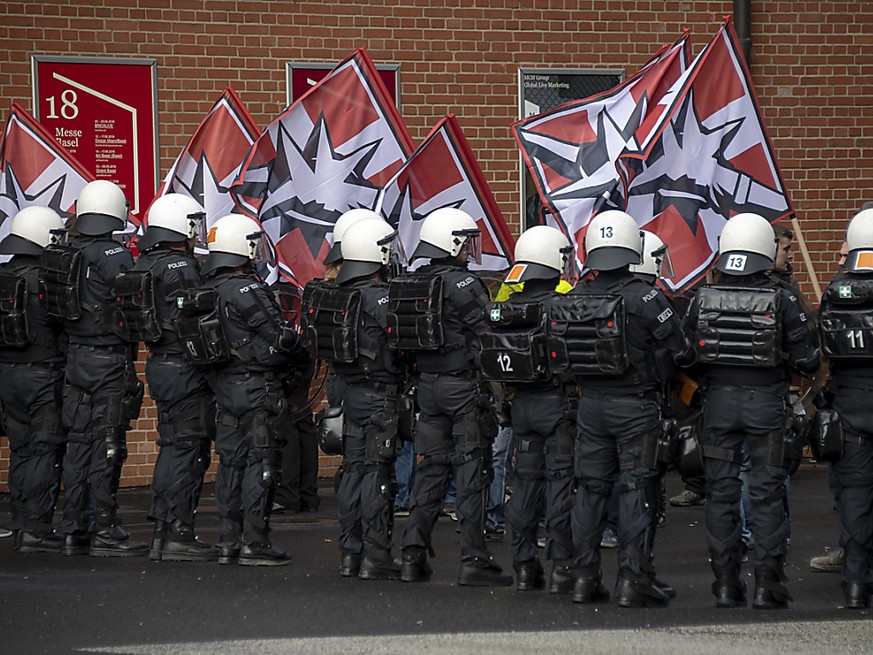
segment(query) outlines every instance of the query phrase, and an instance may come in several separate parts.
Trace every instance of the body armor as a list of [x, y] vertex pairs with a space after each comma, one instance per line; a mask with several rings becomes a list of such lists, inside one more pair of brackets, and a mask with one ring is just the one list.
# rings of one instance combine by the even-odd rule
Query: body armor
[[843, 277], [831, 284], [825, 292], [825, 304], [820, 319], [820, 329], [823, 348], [828, 357], [832, 359], [853, 359], [858, 358], [869, 359], [873, 358], [873, 278], [851, 278]]
[[21, 347], [30, 343], [26, 310], [27, 300], [27, 283], [24, 278], [13, 273], [0, 272], [0, 345], [5, 346]]
[[79, 286], [82, 263], [82, 251], [70, 246], [53, 244], [45, 247], [40, 257], [39, 292], [41, 301], [47, 313], [53, 316], [70, 320], [78, 320], [81, 316]]
[[389, 347], [400, 350], [437, 350], [444, 345], [442, 313], [442, 291], [443, 279], [441, 275], [422, 275], [414, 274], [394, 278], [389, 284], [388, 341]]
[[481, 350], [480, 357], [482, 373], [490, 380], [505, 382], [530, 382], [548, 379], [550, 374], [544, 306], [540, 301], [527, 303], [495, 303], [486, 309], [486, 315], [492, 330], [480, 336]]
[[698, 293], [699, 306], [697, 327], [698, 345], [698, 362], [709, 364], [755, 366], [773, 368], [782, 362], [781, 308], [779, 302], [780, 290], [772, 288], [715, 287], [702, 287]]
[[136, 342], [141, 341], [150, 342], [157, 341], [161, 336], [161, 327], [158, 321], [155, 304], [154, 283], [151, 271], [130, 270], [122, 273], [117, 277], [113, 286], [115, 301], [114, 315], [119, 335], [127, 341]]
[[359, 290], [340, 287], [311, 281], [307, 286], [303, 319], [304, 336], [309, 353], [312, 357], [332, 362], [352, 363], [358, 357], [358, 329], [361, 307], [361, 294]]
[[176, 325], [180, 341], [184, 344], [187, 359], [196, 364], [213, 364], [227, 361], [230, 357], [230, 349], [218, 316], [218, 294], [216, 290], [208, 288], [183, 290], [177, 298], [177, 307], [182, 313]]
[[553, 371], [565, 371], [577, 375], [620, 375], [629, 368], [629, 360], [626, 341], [626, 315], [623, 296], [616, 294], [575, 294], [555, 298], [550, 307], [549, 316], [549, 350]]

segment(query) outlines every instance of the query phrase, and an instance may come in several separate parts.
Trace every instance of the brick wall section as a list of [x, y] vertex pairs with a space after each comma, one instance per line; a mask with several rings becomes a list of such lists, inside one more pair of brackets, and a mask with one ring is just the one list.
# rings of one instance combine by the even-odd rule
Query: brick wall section
[[[285, 67], [287, 61], [338, 61], [356, 47], [366, 46], [375, 63], [400, 63], [402, 114], [417, 143], [444, 114], [455, 112], [503, 211], [516, 232], [519, 220], [519, 155], [507, 126], [518, 117], [518, 67], [609, 68], [634, 72], [663, 43], [671, 42], [685, 26], [691, 28], [695, 55], [733, 9], [732, 1], [514, 0], [369, 0], [366, 4], [325, 0], [318, 2], [264, 2], [128, 0], [83, 3], [78, 0], [50, 0], [46, 2], [7, 2], [0, 5], [0, 111], [15, 100], [31, 108], [31, 54], [157, 58], [162, 176], [225, 85], [235, 88], [261, 128], [277, 115], [286, 102]], [[824, 283], [836, 270], [835, 256], [847, 221], [862, 201], [873, 198], [873, 108], [873, 13], [865, 10], [862, 2], [775, 1], [752, 4], [753, 75], [761, 108], [820, 280]], [[125, 484], [146, 484], [154, 458], [155, 409], [148, 402], [131, 438], [131, 455], [125, 472]], [[5, 478], [7, 451], [0, 449], [0, 485]], [[812, 290], [798, 256], [795, 263], [807, 291]]]

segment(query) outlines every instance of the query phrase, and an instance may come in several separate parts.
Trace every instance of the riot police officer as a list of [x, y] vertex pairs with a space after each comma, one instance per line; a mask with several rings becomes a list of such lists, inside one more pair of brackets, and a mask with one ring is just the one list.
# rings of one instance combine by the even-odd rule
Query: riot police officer
[[454, 470], [457, 475], [457, 509], [461, 547], [460, 585], [489, 586], [511, 586], [513, 576], [504, 574], [487, 549], [484, 534], [485, 496], [492, 478], [491, 444], [498, 429], [492, 402], [477, 381], [479, 336], [487, 328], [483, 311], [489, 296], [481, 280], [467, 269], [467, 259], [480, 257], [480, 234], [474, 219], [461, 210], [443, 207], [428, 215], [422, 223], [419, 243], [411, 257], [432, 260], [417, 271], [391, 280], [389, 299], [389, 343], [398, 349], [413, 351], [418, 372], [417, 395], [420, 412], [415, 429], [415, 450], [419, 457], [412, 494], [410, 516], [402, 540], [401, 579], [406, 582], [428, 581], [433, 571], [427, 561], [429, 550], [432, 555], [431, 536]]
[[507, 384], [512, 390], [511, 422], [516, 441], [516, 481], [508, 508], [508, 517], [513, 530], [512, 547], [518, 591], [542, 589], [545, 585], [544, 569], [538, 555], [537, 532], [541, 516], [545, 513], [547, 534], [545, 558], [554, 561], [548, 589], [553, 593], [569, 593], [573, 585], [572, 564], [573, 548], [571, 522], [574, 483], [573, 472], [573, 453], [578, 393], [574, 380], [567, 374], [553, 374], [548, 356], [547, 331], [549, 306], [564, 273], [566, 278], [574, 264], [573, 249], [565, 235], [553, 227], [537, 226], [524, 231], [515, 245], [516, 264], [507, 275], [506, 283], [523, 283], [523, 289], [504, 302], [491, 305], [488, 315], [492, 331], [482, 335], [481, 365], [486, 378]]
[[[216, 449], [221, 459], [215, 489], [220, 521], [219, 563], [251, 566], [284, 565], [291, 563], [291, 555], [269, 541], [269, 523], [275, 489], [281, 474], [281, 449], [285, 442], [284, 425], [288, 418], [281, 376], [289, 361], [289, 353], [297, 347], [297, 334], [282, 322], [274, 299], [253, 271], [254, 260], [270, 258], [272, 252], [267, 237], [256, 222], [242, 215], [228, 215], [218, 220], [210, 230], [208, 241], [209, 254], [202, 268], [207, 288], [216, 292], [218, 322], [226, 348], [214, 357], [213, 386], [217, 407]], [[213, 334], [207, 321], [201, 323], [208, 335]]]
[[822, 346], [829, 359], [831, 377], [828, 389], [841, 431], [836, 431], [835, 453], [842, 453], [831, 469], [841, 526], [840, 544], [845, 554], [842, 570], [842, 584], [848, 609], [869, 608], [873, 582], [873, 455], [873, 420], [869, 411], [870, 395], [873, 388], [873, 335], [869, 327], [873, 301], [873, 208], [858, 213], [849, 224], [846, 239], [848, 251], [845, 268], [834, 277], [822, 297], [820, 319]]
[[[90, 554], [94, 556], [136, 556], [146, 554], [148, 546], [132, 541], [118, 519], [116, 497], [123, 465], [127, 457], [126, 433], [130, 422], [138, 417], [144, 386], [137, 380], [133, 364], [135, 351], [117, 332], [113, 319], [113, 284], [117, 275], [134, 266], [130, 251], [112, 238], [112, 232], [125, 228], [129, 205], [121, 189], [110, 181], [98, 180], [85, 185], [76, 202], [75, 235], [66, 246], [48, 246], [40, 259], [40, 275], [44, 301], [49, 312], [64, 318], [64, 328], [69, 336], [63, 409], [64, 426], [68, 429], [68, 449], [63, 463], [64, 507], [63, 527], [65, 534], [63, 555]], [[90, 535], [86, 513], [89, 498], [93, 506], [95, 534]]]
[[759, 609], [786, 608], [791, 597], [783, 583], [789, 528], [784, 505], [785, 483], [790, 462], [800, 456], [801, 444], [790, 443], [791, 432], [785, 431], [789, 417], [787, 400], [791, 369], [807, 375], [815, 373], [820, 364], [817, 346], [806, 325], [807, 319], [796, 298], [765, 273], [774, 267], [777, 241], [771, 223], [759, 215], [749, 213], [734, 215], [724, 227], [719, 240], [716, 281], [697, 290], [686, 315], [686, 325], [697, 352], [705, 395], [701, 443], [708, 490], [705, 512], [711, 566], [716, 578], [712, 588], [718, 608], [746, 605], [745, 585], [740, 577], [741, 539], [740, 505], [742, 484], [740, 479], [741, 449], [745, 440], [751, 452], [750, 491], [752, 502], [752, 531], [756, 544], [753, 554], [756, 583], [753, 607]]
[[664, 382], [663, 365], [689, 358], [689, 348], [676, 315], [661, 291], [636, 277], [627, 267], [641, 263], [642, 242], [638, 225], [627, 213], [611, 210], [592, 218], [585, 237], [586, 265], [595, 275], [583, 281], [552, 310], [551, 321], [564, 331], [569, 370], [575, 373], [581, 392], [577, 418], [576, 457], [577, 491], [573, 516], [573, 534], [577, 552], [573, 602], [584, 603], [608, 601], [610, 595], [602, 583], [600, 543], [614, 486], [619, 493], [617, 603], [623, 607], [665, 607], [673, 594], [672, 589], [656, 580], [652, 562], [661, 447], [659, 386]]
[[16, 550], [20, 553], [56, 552], [61, 549], [62, 539], [53, 532], [52, 519], [60, 486], [65, 437], [60, 418], [63, 383], [63, 358], [60, 341], [62, 334], [60, 322], [48, 315], [38, 302], [38, 258], [52, 239], [52, 231], [63, 231], [63, 220], [48, 207], [30, 206], [16, 213], [11, 219], [10, 232], [0, 243], [0, 255], [11, 255], [11, 259], [0, 266], [0, 411], [10, 444], [9, 487]]
[[341, 574], [347, 576], [356, 571], [361, 579], [398, 579], [401, 571], [391, 555], [393, 527], [393, 506], [396, 487], [393, 464], [398, 448], [398, 398], [401, 390], [402, 374], [397, 352], [387, 349], [388, 286], [384, 276], [398, 232], [381, 219], [360, 220], [349, 227], [342, 242], [342, 266], [336, 279], [337, 285], [322, 285], [312, 293], [307, 314], [307, 334], [312, 354], [330, 361], [344, 389], [343, 459], [337, 495], [341, 533], [339, 544], [342, 553]]
[[147, 227], [138, 241], [140, 255], [135, 267], [115, 278], [116, 302], [121, 306], [119, 324], [125, 326], [128, 338], [133, 342], [144, 341], [150, 352], [145, 371], [150, 394], [158, 409], [159, 451], [151, 484], [152, 500], [149, 517], [154, 523], [154, 534], [150, 548], [150, 557], [154, 560], [193, 561], [218, 559], [218, 550], [199, 541], [194, 534], [195, 513], [205, 473], [210, 463], [211, 442], [214, 437], [214, 401], [202, 369], [189, 362], [175, 326], [181, 314], [176, 300], [182, 290], [201, 286], [199, 265], [193, 254], [195, 233], [205, 213], [195, 200], [182, 194], [168, 194], [158, 198], [150, 207]]

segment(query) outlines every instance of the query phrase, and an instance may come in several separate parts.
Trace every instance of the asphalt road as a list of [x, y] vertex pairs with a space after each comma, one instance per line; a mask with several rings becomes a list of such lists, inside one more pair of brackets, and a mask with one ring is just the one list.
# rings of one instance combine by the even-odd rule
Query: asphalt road
[[[459, 588], [456, 583], [458, 556], [456, 524], [446, 517], [439, 520], [435, 534], [434, 576], [429, 583], [373, 582], [339, 578], [335, 498], [328, 480], [322, 487], [323, 503], [318, 514], [279, 516], [274, 521], [274, 540], [294, 553], [294, 562], [288, 567], [251, 568], [203, 563], [150, 562], [147, 558], [117, 559], [15, 554], [10, 539], [0, 540], [0, 655], [39, 653], [466, 653], [488, 654], [541, 653], [657, 653], [706, 655], [710, 653], [873, 653], [872, 613], [843, 610], [839, 575], [811, 572], [807, 561], [837, 541], [838, 525], [823, 466], [804, 464], [792, 481], [793, 530], [787, 583], [796, 601], [788, 611], [718, 610], [711, 597], [702, 508], [669, 508], [667, 524], [658, 534], [656, 563], [660, 577], [675, 586], [679, 596], [666, 609], [622, 609], [613, 604], [582, 606], [544, 592], [517, 593], [514, 589]], [[148, 490], [123, 491], [120, 500], [124, 521], [137, 539], [148, 540], [151, 526], [145, 520]], [[218, 538], [215, 508], [209, 489], [198, 517], [200, 535], [208, 541]], [[511, 558], [508, 539], [492, 548], [499, 561], [510, 568]], [[615, 557], [606, 550], [604, 579], [615, 579]], [[667, 488], [672, 495], [682, 489], [679, 479], [670, 474]], [[748, 564], [744, 571], [751, 591], [754, 579]], [[0, 509], [5, 510], [9, 498], [0, 498]], [[398, 519], [398, 533], [406, 519]]]

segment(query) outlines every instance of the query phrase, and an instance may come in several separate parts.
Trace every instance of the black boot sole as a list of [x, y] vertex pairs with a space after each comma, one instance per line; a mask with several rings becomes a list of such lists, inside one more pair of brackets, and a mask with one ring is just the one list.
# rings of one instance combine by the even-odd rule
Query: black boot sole
[[138, 557], [148, 555], [148, 550], [124, 550], [96, 548], [91, 547], [87, 554], [93, 557]]
[[284, 560], [249, 558], [244, 558], [240, 557], [237, 563], [241, 566], [283, 566], [291, 564], [292, 560], [290, 559]]

